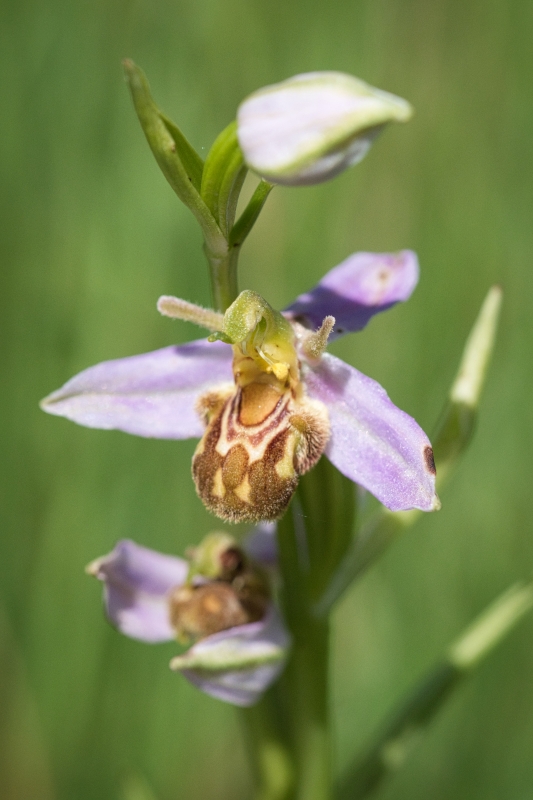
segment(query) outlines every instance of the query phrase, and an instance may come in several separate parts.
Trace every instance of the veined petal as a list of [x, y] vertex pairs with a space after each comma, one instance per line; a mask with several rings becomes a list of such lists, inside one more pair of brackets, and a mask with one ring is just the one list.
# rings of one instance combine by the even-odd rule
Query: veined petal
[[165, 555], [138, 545], [129, 540], [119, 541], [111, 553], [91, 563], [87, 568], [87, 572], [105, 583], [104, 598], [107, 615], [112, 623], [124, 634], [133, 638], [152, 643], [175, 639], [175, 633], [169, 622], [168, 592], [185, 581], [189, 567], [186, 561], [176, 557]]
[[249, 706], [257, 702], [260, 696], [278, 676], [283, 668], [286, 654], [290, 641], [288, 633], [275, 607], [271, 606], [265, 618], [261, 621], [232, 628], [207, 637], [198, 642], [184, 654], [172, 659], [171, 668], [182, 672], [189, 681], [209, 695], [238, 706]]
[[210, 343], [205, 340], [198, 340], [182, 345], [169, 347], [144, 354], [100, 363], [81, 372], [41, 402], [41, 407], [49, 413], [65, 417], [85, 426], [104, 429], [118, 429], [129, 433], [147, 437], [181, 439], [202, 436], [204, 427], [195, 409], [196, 401], [200, 395], [214, 386], [233, 381], [231, 347], [221, 342]]
[[378, 383], [332, 355], [326, 353], [316, 367], [304, 366], [304, 378], [309, 395], [324, 402], [328, 408], [331, 430], [331, 437], [324, 453], [342, 473], [374, 494], [385, 506], [394, 511], [416, 508], [426, 511], [436, 510], [440, 506], [435, 491], [435, 470], [431, 445], [427, 437], [414, 419], [393, 404], [385, 391]]
[[301, 321], [307, 328], [318, 328], [325, 317], [331, 315], [335, 317], [336, 323], [330, 338], [335, 338], [345, 333], [358, 331], [364, 328], [373, 315], [390, 308], [397, 302], [407, 300], [416, 286], [419, 278], [419, 268], [416, 254], [408, 249], [395, 253], [376, 253], [362, 252], [353, 254], [326, 274], [324, 278], [309, 292], [301, 295], [284, 311], [287, 317]]

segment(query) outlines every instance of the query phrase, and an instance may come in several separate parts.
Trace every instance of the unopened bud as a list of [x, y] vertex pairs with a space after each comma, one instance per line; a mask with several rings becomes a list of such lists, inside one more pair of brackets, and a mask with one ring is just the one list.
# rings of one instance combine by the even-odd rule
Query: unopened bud
[[321, 182], [333, 177], [365, 156], [374, 139], [390, 121], [406, 121], [412, 116], [412, 108], [406, 101], [396, 96], [372, 87], [357, 78], [338, 72], [314, 72], [295, 76], [281, 83], [258, 90], [244, 100], [239, 108], [237, 116], [239, 142], [248, 166], [269, 181], [287, 185], [307, 185]]
[[447, 479], [458, 458], [468, 445], [473, 433], [477, 417], [480, 398], [493, 349], [502, 297], [502, 289], [498, 286], [493, 286], [488, 293], [466, 343], [457, 376], [451, 388], [448, 401], [433, 439], [435, 456], [438, 472], [438, 480], [440, 485]]
[[502, 298], [502, 288], [496, 284], [489, 291], [485, 299], [475, 324], [466, 343], [462, 359], [457, 376], [450, 392], [450, 398], [452, 402], [464, 404], [472, 408], [477, 407], [494, 344]]

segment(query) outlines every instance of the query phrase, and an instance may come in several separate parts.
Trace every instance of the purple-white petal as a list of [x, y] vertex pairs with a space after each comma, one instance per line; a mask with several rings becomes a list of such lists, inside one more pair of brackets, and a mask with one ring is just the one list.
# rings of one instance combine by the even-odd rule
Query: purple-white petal
[[189, 681], [206, 693], [225, 702], [240, 706], [252, 706], [281, 673], [290, 641], [290, 637], [276, 608], [271, 606], [264, 620], [232, 628], [202, 639], [183, 655], [172, 660], [171, 668], [181, 671]]
[[328, 408], [331, 430], [331, 437], [325, 452], [330, 461], [345, 475], [371, 492], [386, 506], [393, 511], [417, 508], [426, 511], [436, 510], [440, 506], [435, 490], [435, 471], [431, 446], [427, 437], [414, 419], [393, 404], [385, 391], [378, 383], [332, 355], [325, 354], [317, 366], [303, 365], [304, 379], [309, 396], [322, 401]]
[[185, 560], [175, 557], [162, 554], [136, 544], [129, 540], [119, 541], [111, 553], [91, 563], [86, 570], [104, 583], [104, 599], [107, 615], [112, 623], [124, 634], [130, 637], [151, 643], [173, 640], [176, 634], [170, 624], [169, 617], [168, 594], [174, 587], [182, 585], [188, 573], [188, 565]]
[[416, 254], [408, 249], [397, 253], [355, 253], [329, 272], [310, 292], [301, 295], [285, 310], [285, 315], [313, 329], [319, 327], [325, 317], [331, 314], [337, 322], [330, 338], [335, 338], [345, 333], [358, 331], [364, 328], [373, 315], [390, 308], [397, 302], [407, 300], [418, 283], [419, 268]]
[[221, 342], [210, 343], [205, 340], [198, 340], [182, 345], [168, 347], [144, 354], [100, 363], [83, 371], [42, 401], [41, 407], [49, 413], [65, 417], [78, 423], [92, 428], [115, 429], [146, 437], [181, 439], [202, 436], [204, 427], [194, 407], [199, 396], [215, 386], [233, 381], [231, 347]]

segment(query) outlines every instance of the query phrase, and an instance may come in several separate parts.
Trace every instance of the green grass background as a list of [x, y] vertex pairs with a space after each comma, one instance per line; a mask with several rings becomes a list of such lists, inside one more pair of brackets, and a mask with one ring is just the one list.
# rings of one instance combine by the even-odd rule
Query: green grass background
[[[336, 345], [333, 350], [385, 385], [393, 400], [431, 431], [454, 373], [465, 337], [490, 283], [501, 282], [506, 290], [502, 324], [475, 440], [443, 498], [443, 509], [406, 534], [346, 597], [335, 615], [332, 681], [339, 768], [361, 746], [391, 706], [479, 610], [511, 582], [533, 570], [531, 503], [533, 292], [532, 151], [533, 5], [527, 0], [290, 0], [77, 0], [4, 0], [0, 12], [0, 61], [2, 65], [0, 368], [1, 471], [0, 618], [0, 796], [5, 800], [238, 800], [250, 797], [251, 785], [237, 716], [232, 708], [199, 693], [167, 668], [174, 646], [142, 646], [115, 633], [103, 619], [99, 586], [83, 574], [83, 566], [125, 536], [164, 551], [181, 553], [215, 525], [196, 497], [188, 470], [194, 444], [137, 439], [120, 433], [89, 430], [39, 412], [38, 400], [78, 371], [98, 361], [141, 352], [195, 337], [194, 328], [158, 317], [154, 301], [165, 292], [208, 304], [209, 290], [198, 227], [159, 173], [138, 126], [121, 72], [120, 59], [129, 55], [147, 71], [156, 99], [204, 154], [247, 92], [305, 70], [342, 69], [410, 100], [418, 112], [411, 123], [387, 131], [362, 164], [325, 186], [275, 190], [242, 255], [241, 282], [281, 307], [352, 251], [414, 248], [420, 256], [422, 278], [411, 302], [375, 319], [364, 333]], [[533, 620], [527, 619], [452, 699], [400, 771], [376, 796], [381, 800], [527, 800], [533, 793]]]

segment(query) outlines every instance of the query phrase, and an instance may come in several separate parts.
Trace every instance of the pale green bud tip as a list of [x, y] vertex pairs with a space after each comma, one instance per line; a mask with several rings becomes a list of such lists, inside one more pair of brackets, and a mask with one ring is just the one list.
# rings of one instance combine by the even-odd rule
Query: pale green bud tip
[[317, 183], [329, 179], [364, 157], [376, 136], [387, 123], [394, 121], [405, 122], [412, 116], [412, 108], [408, 102], [394, 95], [377, 89], [354, 77], [339, 72], [314, 72], [295, 76], [281, 83], [261, 89], [249, 96], [239, 107], [237, 117], [239, 142], [248, 166], [270, 181], [290, 185], [301, 185]]
[[467, 341], [458, 373], [451, 390], [450, 396], [451, 402], [464, 404], [474, 409], [478, 404], [491, 354], [493, 349], [503, 294], [500, 286], [495, 285], [489, 290], [474, 326]]
[[462, 670], [472, 669], [486, 655], [495, 647], [512, 628], [533, 606], [533, 584], [518, 584], [512, 587], [494, 602], [486, 611], [482, 613], [456, 642], [452, 646], [448, 656], [453, 665]]

